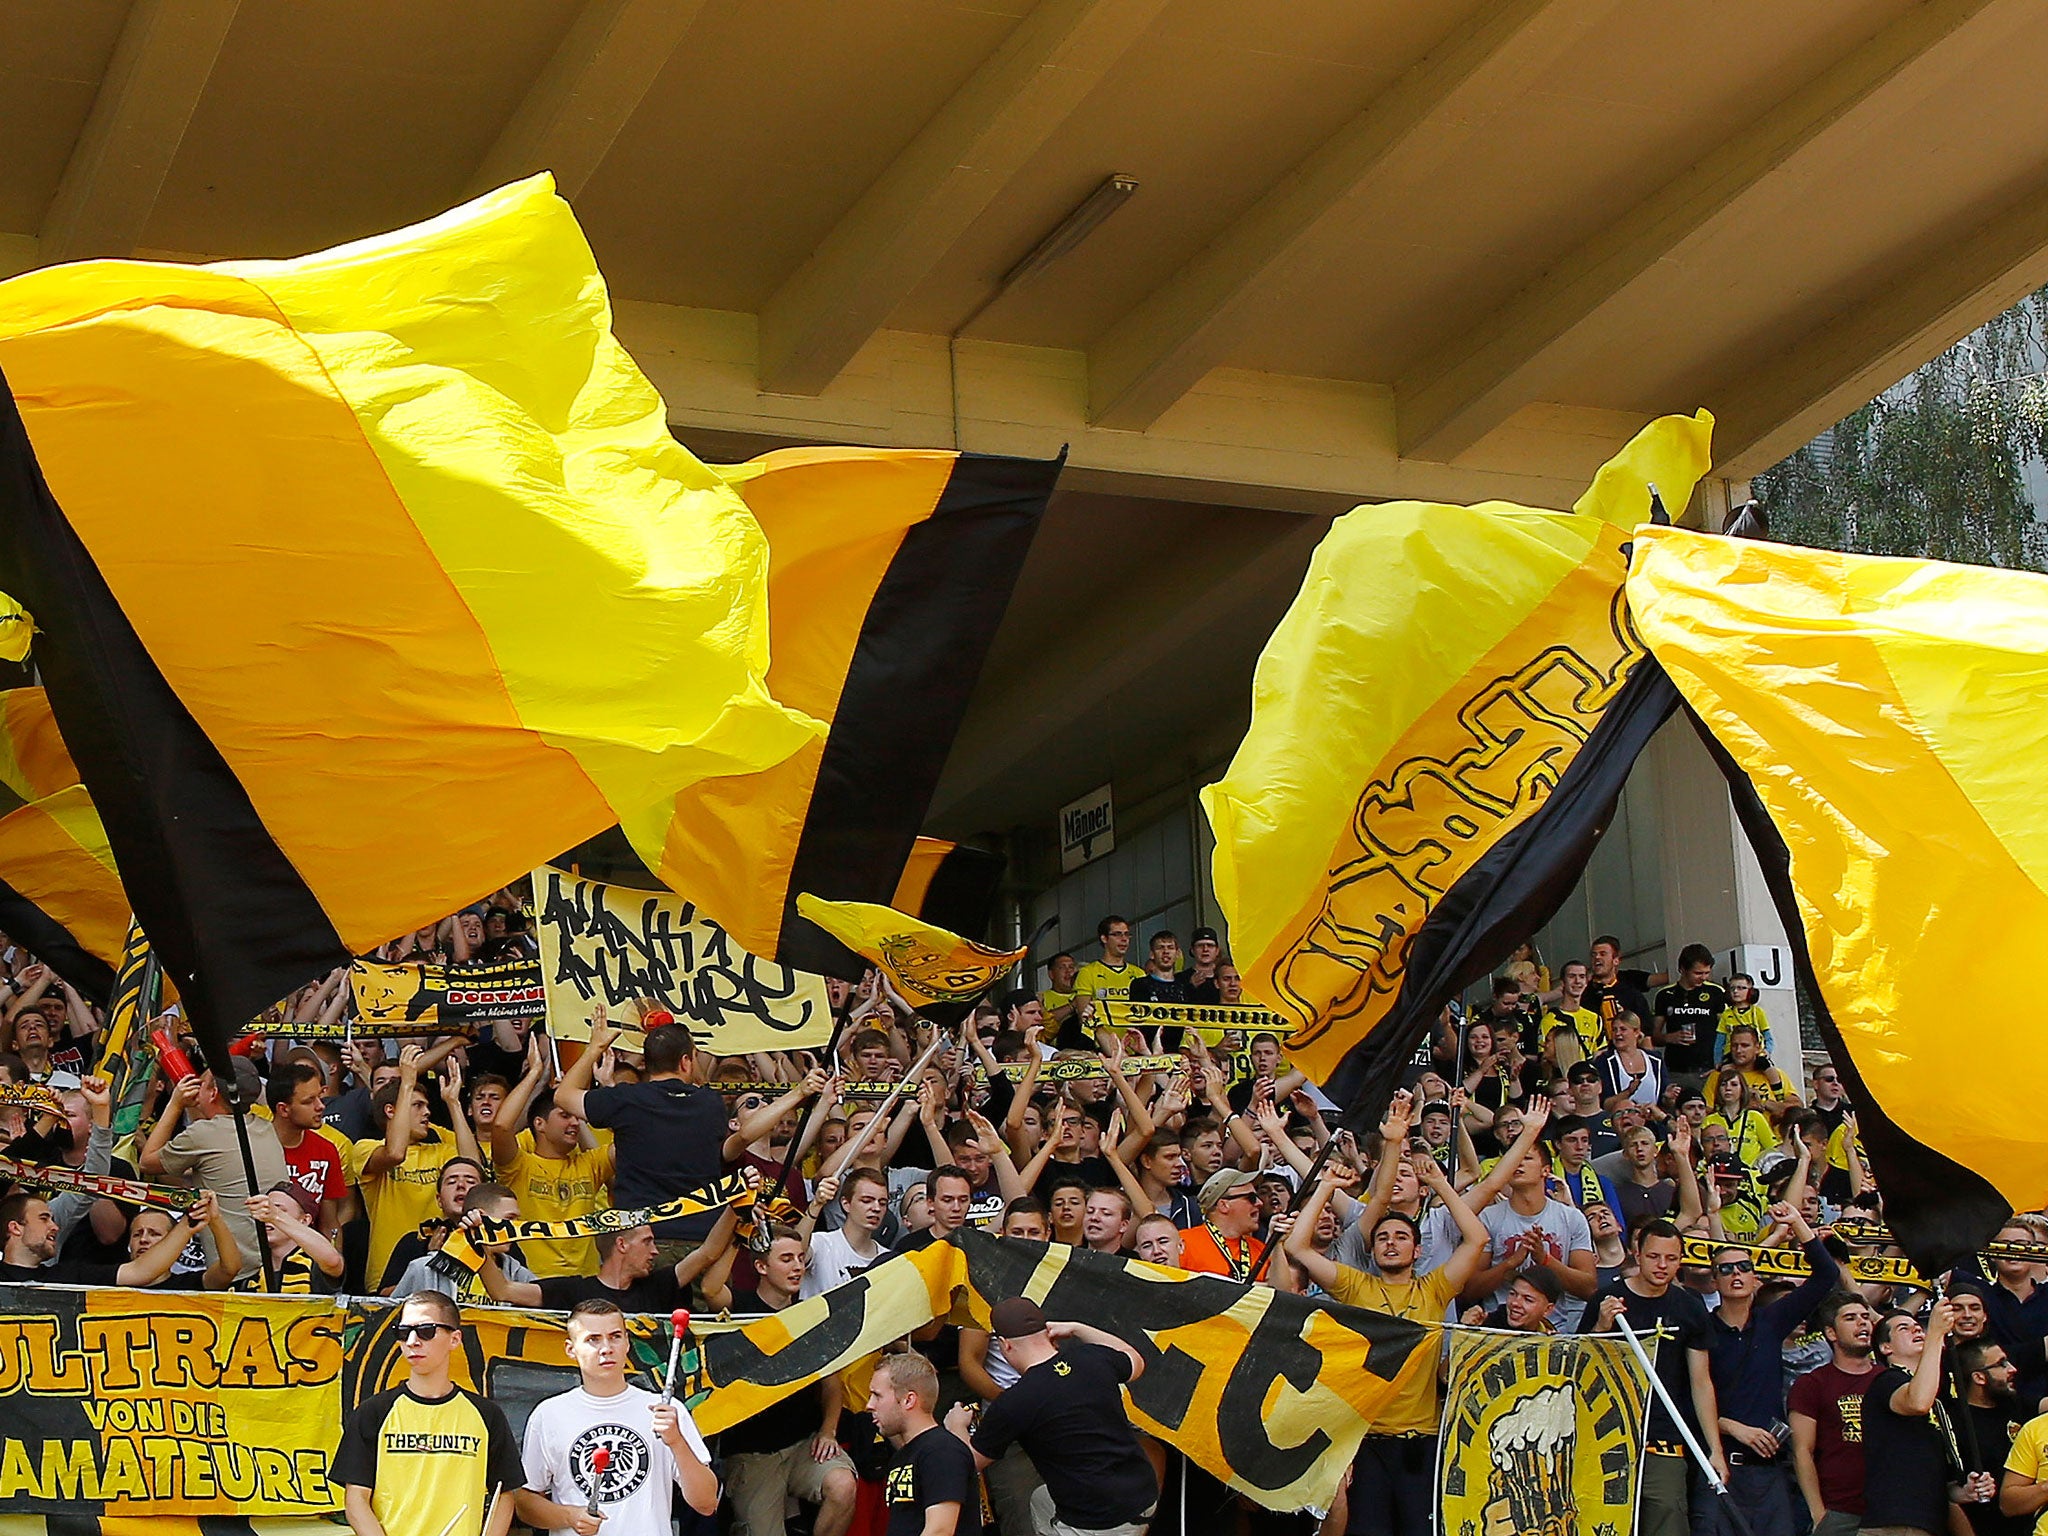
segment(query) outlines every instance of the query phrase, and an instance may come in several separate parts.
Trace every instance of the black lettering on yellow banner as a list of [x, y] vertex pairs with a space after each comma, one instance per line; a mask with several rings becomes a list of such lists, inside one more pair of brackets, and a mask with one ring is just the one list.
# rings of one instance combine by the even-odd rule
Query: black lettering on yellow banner
[[[1739, 1249], [1749, 1256], [1759, 1276], [1774, 1279], [1805, 1279], [1813, 1272], [1803, 1252], [1796, 1249], [1767, 1247], [1754, 1244], [1690, 1236], [1683, 1239], [1683, 1263], [1694, 1266], [1710, 1267], [1721, 1249]], [[1905, 1258], [1891, 1255], [1855, 1254], [1843, 1265], [1849, 1279], [1857, 1283], [1902, 1285], [1924, 1289], [1929, 1285]]]
[[599, 1210], [586, 1216], [556, 1221], [532, 1219], [505, 1221], [486, 1219], [473, 1229], [463, 1229], [450, 1234], [439, 1255], [473, 1273], [482, 1264], [479, 1246], [527, 1241], [560, 1241], [629, 1231], [637, 1227], [722, 1210], [730, 1204], [749, 1209], [755, 1206], [759, 1188], [745, 1175], [736, 1173], [653, 1207]]
[[939, 1315], [986, 1325], [989, 1306], [1006, 1296], [1029, 1295], [1055, 1319], [1085, 1319], [1133, 1345], [1148, 1363], [1129, 1395], [1134, 1422], [1270, 1509], [1328, 1508], [1373, 1418], [1418, 1372], [1435, 1370], [1437, 1329], [1367, 1311], [1312, 1301], [1269, 1288], [1050, 1245], [1016, 1242], [964, 1229], [944, 1243], [885, 1262], [855, 1280], [758, 1323], [704, 1340], [704, 1379], [691, 1409], [706, 1432], [730, 1426]]
[[[550, 1032], [560, 1039], [587, 1040], [594, 1006], [604, 1004], [614, 1025], [635, 1018], [633, 1005], [646, 1002], [667, 1009], [691, 1032], [700, 1048], [719, 1056], [820, 1046], [831, 1037], [831, 1017], [821, 978], [747, 953], [728, 932], [692, 903], [673, 894], [609, 886], [547, 865], [534, 873], [535, 903]], [[629, 1050], [641, 1048], [637, 1032], [620, 1043]]]
[[1465, 1532], [1513, 1532], [1520, 1536], [1571, 1536], [1590, 1531], [1626, 1536], [1632, 1527], [1637, 1469], [1648, 1387], [1643, 1371], [1622, 1340], [1459, 1330], [1453, 1337], [1438, 1459], [1443, 1530]]

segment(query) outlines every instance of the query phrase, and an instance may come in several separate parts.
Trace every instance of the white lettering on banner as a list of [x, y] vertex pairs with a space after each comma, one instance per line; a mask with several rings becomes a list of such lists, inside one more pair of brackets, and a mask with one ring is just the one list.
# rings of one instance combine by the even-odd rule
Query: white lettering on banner
[[1063, 807], [1059, 815], [1062, 864], [1062, 872], [1070, 872], [1115, 848], [1112, 787], [1104, 785], [1082, 798]]

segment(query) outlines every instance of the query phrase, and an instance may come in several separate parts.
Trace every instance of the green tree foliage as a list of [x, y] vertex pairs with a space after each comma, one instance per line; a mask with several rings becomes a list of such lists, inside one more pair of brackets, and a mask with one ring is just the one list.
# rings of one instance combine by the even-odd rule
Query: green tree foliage
[[1773, 537], [1816, 547], [2048, 571], [2048, 524], [2042, 523], [2029, 479], [2040, 485], [2048, 457], [2048, 293], [2044, 288], [1757, 478], [1752, 492], [1768, 511]]

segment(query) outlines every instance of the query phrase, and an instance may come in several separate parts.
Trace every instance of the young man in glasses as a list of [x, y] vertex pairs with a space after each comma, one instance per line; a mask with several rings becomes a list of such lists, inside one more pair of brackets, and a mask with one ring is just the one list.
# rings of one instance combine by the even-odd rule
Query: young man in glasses
[[394, 1328], [409, 1368], [409, 1380], [360, 1404], [347, 1420], [330, 1475], [345, 1488], [346, 1519], [356, 1536], [507, 1536], [514, 1513], [513, 1493], [525, 1483], [519, 1446], [501, 1407], [453, 1384], [449, 1365], [461, 1338], [461, 1312], [451, 1297], [424, 1291], [406, 1299]]
[[1714, 1250], [1714, 1279], [1721, 1304], [1707, 1318], [1709, 1364], [1719, 1415], [1719, 1432], [1730, 1475], [1730, 1494], [1746, 1515], [1755, 1536], [1794, 1536], [1791, 1490], [1784, 1472], [1790, 1452], [1782, 1353], [1785, 1341], [1803, 1326], [1841, 1279], [1839, 1267], [1798, 1210], [1782, 1203], [1770, 1208], [1771, 1219], [1788, 1225], [1810, 1264], [1811, 1275], [1793, 1291], [1767, 1304], [1755, 1304], [1760, 1284], [1751, 1251], [1731, 1245]]

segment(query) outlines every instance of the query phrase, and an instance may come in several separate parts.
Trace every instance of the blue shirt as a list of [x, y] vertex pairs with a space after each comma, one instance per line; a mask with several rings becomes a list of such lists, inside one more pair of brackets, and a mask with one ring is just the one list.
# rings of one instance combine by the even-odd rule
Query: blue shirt
[[1720, 1415], [1761, 1429], [1784, 1417], [1786, 1403], [1781, 1354], [1786, 1341], [1812, 1315], [1823, 1298], [1840, 1283], [1841, 1273], [1836, 1261], [1818, 1238], [1802, 1246], [1813, 1273], [1792, 1292], [1762, 1307], [1752, 1307], [1747, 1326], [1738, 1331], [1716, 1310], [1709, 1313], [1708, 1330], [1709, 1365]]

